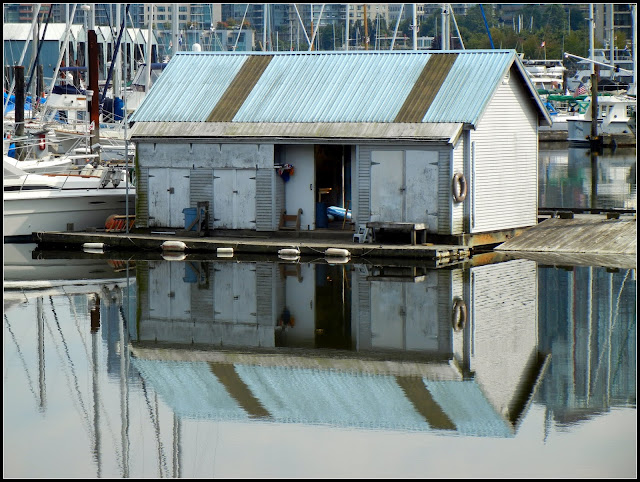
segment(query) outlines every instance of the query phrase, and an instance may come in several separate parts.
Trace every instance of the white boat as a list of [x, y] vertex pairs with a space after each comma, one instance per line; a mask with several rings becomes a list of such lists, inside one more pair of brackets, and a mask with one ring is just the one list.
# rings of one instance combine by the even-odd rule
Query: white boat
[[[601, 64], [607, 64], [611, 65], [609, 49], [595, 49], [594, 52], [593, 60], [600, 63], [599, 68], [599, 75], [601, 79], [620, 82], [627, 85], [633, 83], [633, 75], [628, 73], [634, 70], [633, 58], [628, 50], [616, 49], [614, 55], [614, 69], [605, 67]], [[566, 87], [573, 92], [582, 84], [586, 85], [590, 83], [591, 69], [591, 63], [586, 60], [578, 61], [578, 68], [576, 72], [568, 78]]]
[[[47, 98], [46, 108], [41, 119], [50, 130], [52, 135], [50, 142], [55, 153], [60, 154], [83, 154], [89, 152], [89, 139], [94, 128], [89, 122], [89, 117], [87, 111], [87, 95], [83, 93], [54, 93]], [[99, 148], [102, 160], [113, 161], [126, 161], [126, 155], [124, 127], [122, 122], [101, 122], [99, 126]], [[129, 144], [127, 153], [130, 161], [134, 158], [135, 147]], [[95, 145], [92, 152], [98, 152]]]
[[562, 92], [564, 89], [564, 77], [565, 69], [562, 60], [547, 60], [523, 59], [523, 64], [531, 80], [537, 90], [557, 91]]
[[[636, 104], [636, 99], [628, 96], [598, 96], [597, 101], [598, 105], [597, 130], [597, 136], [610, 135], [624, 135], [635, 136], [635, 123], [634, 123]], [[588, 101], [589, 105], [584, 111], [585, 112], [566, 117], [568, 140], [571, 145], [588, 145], [591, 137], [592, 120], [591, 105], [591, 97], [587, 97], [584, 101]]]
[[28, 173], [4, 161], [4, 196], [3, 227], [5, 243], [30, 238], [33, 232], [84, 230], [88, 228], [105, 228], [105, 223], [110, 215], [125, 215], [128, 200], [129, 215], [135, 212], [135, 187], [127, 181], [124, 169], [88, 165], [81, 169], [70, 170], [66, 172], [44, 173]]

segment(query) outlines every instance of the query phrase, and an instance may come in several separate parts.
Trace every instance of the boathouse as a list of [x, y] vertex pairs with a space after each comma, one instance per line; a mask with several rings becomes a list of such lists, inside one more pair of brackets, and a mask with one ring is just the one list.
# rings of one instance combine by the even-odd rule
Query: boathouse
[[[33, 34], [30, 23], [4, 23], [3, 28], [4, 50], [4, 66], [25, 65], [28, 69], [31, 58]], [[42, 45], [40, 53], [39, 62], [43, 67], [43, 73], [47, 87], [50, 83], [56, 68], [60, 53], [64, 47], [64, 41], [67, 27], [66, 23], [49, 23], [46, 27], [46, 33], [42, 25], [39, 39]], [[135, 73], [136, 63], [143, 61], [146, 56], [146, 49], [148, 33], [147, 29], [133, 28], [126, 28], [126, 34], [122, 38], [122, 50], [126, 49], [130, 58], [134, 58], [136, 62], [130, 62], [128, 67], [130, 79]], [[108, 26], [95, 26], [98, 47], [99, 65], [99, 73], [101, 80], [106, 79], [110, 63], [113, 56], [114, 35]], [[86, 39], [86, 35], [82, 25], [71, 24], [68, 44], [70, 64], [84, 65], [84, 47]], [[152, 33], [152, 53], [156, 59], [158, 42], [156, 35]], [[21, 64], [19, 60], [28, 40], [30, 42], [27, 53]], [[8, 73], [11, 80], [13, 74], [11, 68]]]
[[276, 231], [281, 227], [281, 212], [296, 216], [301, 231], [326, 228], [326, 205], [350, 209], [355, 228], [376, 222], [381, 225], [410, 224], [426, 229], [427, 238], [442, 237], [470, 245], [501, 239], [537, 222], [538, 148], [538, 125], [550, 125], [549, 116], [514, 50], [468, 50], [458, 51], [260, 52], [243, 53], [179, 52], [172, 59], [132, 118], [131, 138], [136, 145], [137, 192], [136, 225], [141, 228], [185, 228], [184, 208], [195, 208], [199, 202], [209, 202], [209, 229]]

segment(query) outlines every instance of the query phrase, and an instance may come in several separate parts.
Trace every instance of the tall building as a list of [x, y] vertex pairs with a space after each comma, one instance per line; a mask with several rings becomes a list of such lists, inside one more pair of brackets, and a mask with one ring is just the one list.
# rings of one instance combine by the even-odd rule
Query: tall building
[[631, 9], [631, 4], [594, 4], [595, 30], [595, 38], [599, 42], [606, 48], [610, 48], [611, 32], [613, 27], [614, 47], [624, 49], [627, 42], [631, 47], [631, 41], [633, 37], [633, 13]]

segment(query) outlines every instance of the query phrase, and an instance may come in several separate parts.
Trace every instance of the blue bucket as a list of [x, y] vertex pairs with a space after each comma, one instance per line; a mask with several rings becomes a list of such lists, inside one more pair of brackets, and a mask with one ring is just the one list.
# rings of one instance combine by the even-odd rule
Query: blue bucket
[[[196, 220], [197, 216], [197, 208], [186, 208], [182, 210], [185, 218], [185, 230]], [[190, 230], [193, 231], [197, 231], [197, 223], [192, 226]]]

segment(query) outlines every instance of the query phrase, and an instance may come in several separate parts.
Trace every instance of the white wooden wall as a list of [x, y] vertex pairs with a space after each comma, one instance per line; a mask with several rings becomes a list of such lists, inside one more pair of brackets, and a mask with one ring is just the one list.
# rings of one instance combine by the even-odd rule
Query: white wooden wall
[[464, 173], [470, 182], [471, 222], [471, 232], [475, 233], [531, 226], [537, 223], [537, 192], [538, 184], [537, 155], [537, 113], [517, 75], [508, 75], [502, 82], [480, 121], [476, 130], [471, 132], [471, 173]]

